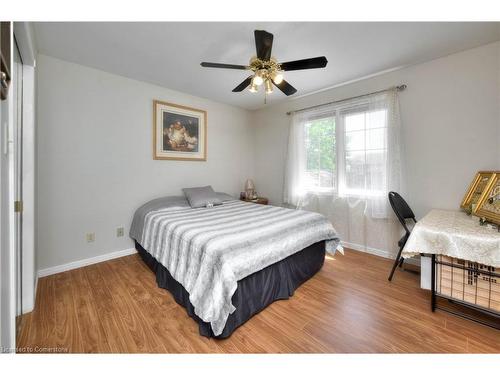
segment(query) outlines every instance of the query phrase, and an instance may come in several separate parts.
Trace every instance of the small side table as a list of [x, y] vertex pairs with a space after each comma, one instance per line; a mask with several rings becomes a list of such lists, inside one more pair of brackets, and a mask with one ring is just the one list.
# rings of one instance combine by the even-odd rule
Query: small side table
[[259, 204], [266, 205], [268, 205], [269, 201], [268, 198], [262, 197], [258, 197], [255, 199], [247, 199], [241, 198], [240, 200], [247, 202]]

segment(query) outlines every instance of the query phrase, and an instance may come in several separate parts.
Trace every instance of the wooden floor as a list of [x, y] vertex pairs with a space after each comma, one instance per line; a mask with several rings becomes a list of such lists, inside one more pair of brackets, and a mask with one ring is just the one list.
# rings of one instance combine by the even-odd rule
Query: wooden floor
[[321, 271], [298, 289], [291, 299], [274, 303], [235, 331], [230, 338], [223, 340], [208, 339], [199, 335], [197, 325], [173, 299], [168, 292], [157, 287], [154, 276], [137, 255], [125, 257], [39, 279], [35, 311], [23, 317], [23, 326], [19, 335], [18, 347], [31, 350], [35, 348], [63, 352], [204, 352], [229, 353], [270, 352], [274, 353], [293, 352], [357, 353], [362, 352], [448, 352], [453, 353], [474, 352], [500, 352], [500, 332], [496, 330], [441, 312], [431, 313], [429, 306], [429, 292], [419, 289], [419, 275], [398, 270], [391, 284], [386, 279], [392, 263], [388, 260], [347, 249], [346, 255], [327, 259]]

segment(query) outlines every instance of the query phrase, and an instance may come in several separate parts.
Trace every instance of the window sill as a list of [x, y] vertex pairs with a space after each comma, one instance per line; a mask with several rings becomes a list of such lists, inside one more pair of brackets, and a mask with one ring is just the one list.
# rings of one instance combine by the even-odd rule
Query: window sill
[[335, 196], [341, 198], [353, 198], [369, 200], [370, 199], [385, 199], [385, 193], [377, 193], [367, 192], [363, 193], [359, 192], [346, 192], [340, 195], [337, 190], [306, 190], [306, 194], [310, 195], [325, 196]]
[[308, 190], [307, 189], [306, 194], [317, 195], [321, 195], [330, 196], [337, 195], [337, 191], [335, 190]]

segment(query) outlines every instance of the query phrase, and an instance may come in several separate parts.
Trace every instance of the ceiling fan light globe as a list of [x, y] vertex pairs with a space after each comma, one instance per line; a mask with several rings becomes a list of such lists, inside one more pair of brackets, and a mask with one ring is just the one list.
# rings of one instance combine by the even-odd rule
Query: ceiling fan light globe
[[258, 86], [252, 83], [249, 89], [249, 90], [251, 93], [255, 93], [258, 92]]
[[269, 79], [265, 81], [265, 89], [267, 94], [271, 94], [273, 91], [273, 87], [271, 82]]
[[276, 84], [280, 84], [283, 80], [284, 79], [283, 72], [279, 71], [274, 71], [271, 75], [271, 77], [274, 83]]
[[252, 80], [252, 84], [258, 86], [262, 85], [262, 84], [264, 81], [261, 75], [256, 74], [253, 78]]

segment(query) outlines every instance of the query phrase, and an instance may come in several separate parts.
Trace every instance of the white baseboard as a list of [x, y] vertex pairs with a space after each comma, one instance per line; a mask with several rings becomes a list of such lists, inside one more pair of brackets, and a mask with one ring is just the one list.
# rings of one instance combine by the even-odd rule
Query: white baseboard
[[134, 254], [138, 251], [134, 248], [130, 248], [105, 254], [90, 258], [80, 260], [44, 269], [38, 270], [37, 274], [38, 278], [39, 278], [55, 274], [82, 267], [98, 263], [117, 258]]
[[35, 274], [36, 281], [34, 285], [33, 295], [32, 298], [27, 298], [25, 299], [23, 294], [22, 313], [23, 314], [24, 314], [32, 312], [34, 308], [36, 297], [36, 290], [38, 277]]
[[39, 278], [38, 271], [35, 275], [35, 281], [34, 290], [33, 305], [33, 309], [36, 303], [37, 291]]
[[[386, 250], [379, 249], [371, 247], [361, 245], [343, 241], [341, 243], [343, 247], [344, 247], [358, 251], [367, 253], [385, 258], [390, 259], [395, 259], [395, 254]], [[420, 266], [420, 262], [418, 258], [410, 258], [405, 260], [405, 262], [419, 266]]]

